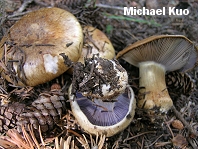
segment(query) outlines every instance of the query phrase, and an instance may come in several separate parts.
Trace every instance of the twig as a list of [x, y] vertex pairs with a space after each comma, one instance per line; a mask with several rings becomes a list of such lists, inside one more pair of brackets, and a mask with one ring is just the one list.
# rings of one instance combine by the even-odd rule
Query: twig
[[193, 143], [192, 139], [188, 138], [187, 139], [188, 141], [193, 148], [193, 149], [197, 149], [198, 147], [197, 145]]
[[[35, 3], [42, 6], [46, 7], [49, 6], [49, 5], [45, 3], [40, 1], [41, 0], [34, 0]], [[53, 7], [53, 4], [52, 5]]]
[[164, 137], [164, 134], [160, 135], [159, 138], [158, 136], [156, 140], [149, 145], [145, 146], [145, 148], [147, 148], [154, 145], [163, 135]]
[[102, 4], [98, 3], [100, 4], [95, 4], [96, 7], [104, 8], [111, 9], [121, 10], [124, 11], [124, 8], [123, 7], [113, 6]]
[[0, 92], [1, 90], [0, 96], [1, 94], [2, 93], [7, 94], [9, 93], [0, 85]]
[[144, 132], [129, 138], [123, 140], [125, 141], [122, 142], [126, 142], [127, 141], [135, 138], [141, 136], [145, 134], [152, 133], [156, 133], [156, 131], [146, 131], [148, 132]]
[[174, 135], [170, 127], [170, 124], [166, 122], [165, 122], [172, 136], [173, 139], [174, 137]]
[[27, 7], [28, 5], [34, 1], [35, 0], [24, 0], [22, 5], [21, 6], [17, 11], [17, 13], [23, 12]]
[[95, 43], [91, 37], [90, 35], [86, 35], [86, 36], [88, 39], [94, 46], [98, 51], [99, 53], [100, 49]]
[[13, 18], [17, 17], [22, 16], [30, 12], [33, 12], [31, 11], [27, 11], [25, 12], [18, 12], [11, 15], [8, 15], [7, 19], [8, 18], [10, 20]]
[[84, 137], [80, 134], [74, 131], [75, 130], [68, 129], [67, 132], [70, 133], [71, 133], [80, 138], [82, 138]]
[[79, 85], [79, 87], [81, 87], [90, 80], [94, 70], [94, 64], [95, 64], [93, 60], [91, 67], [90, 73], [88, 77], [82, 81]]
[[196, 136], [198, 136], [198, 135], [193, 129], [187, 121], [183, 118], [181, 113], [178, 111], [177, 110], [173, 104], [172, 109], [176, 116], [186, 127], [189, 131], [191, 133]]
[[144, 143], [144, 135], [142, 141], [141, 145], [141, 149], [143, 149]]

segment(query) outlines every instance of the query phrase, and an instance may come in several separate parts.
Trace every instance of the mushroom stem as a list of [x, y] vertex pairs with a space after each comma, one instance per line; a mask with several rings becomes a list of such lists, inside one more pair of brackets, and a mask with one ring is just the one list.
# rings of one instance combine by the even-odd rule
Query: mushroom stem
[[160, 107], [160, 111], [165, 112], [169, 110], [173, 104], [172, 100], [169, 95], [166, 85], [165, 78], [165, 68], [164, 66], [152, 61], [148, 62], [147, 60], [147, 62], [143, 62], [139, 64], [140, 79], [139, 86], [140, 84], [140, 88], [138, 96], [139, 99], [138, 104], [139, 107], [147, 109], [152, 109], [155, 107]]

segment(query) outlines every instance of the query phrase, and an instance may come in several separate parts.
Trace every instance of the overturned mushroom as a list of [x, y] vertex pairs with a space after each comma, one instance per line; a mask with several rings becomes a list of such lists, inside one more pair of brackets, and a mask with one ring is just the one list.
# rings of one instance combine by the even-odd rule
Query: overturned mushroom
[[62, 9], [56, 8], [45, 8], [32, 12], [24, 16], [10, 28], [9, 32], [4, 36], [0, 43], [0, 55], [1, 63], [4, 67], [0, 67], [1, 75], [11, 82], [16, 85], [26, 85], [33, 86], [44, 83], [53, 79], [61, 74], [66, 71], [68, 67], [64, 65], [64, 61], [60, 53], [64, 53], [73, 61], [77, 61], [80, 56], [83, 40], [83, 36], [82, 29], [78, 21], [75, 16], [68, 12]]
[[161, 112], [165, 112], [169, 110], [173, 104], [172, 100], [169, 95], [166, 85], [165, 79], [165, 75], [166, 71], [183, 70], [187, 69], [191, 67], [195, 64], [197, 57], [196, 48], [194, 44], [188, 39], [184, 36], [180, 35], [155, 35], [157, 36], [152, 36], [148, 38], [137, 42], [127, 47], [123, 50], [118, 53], [116, 57], [121, 58], [133, 65], [139, 67], [139, 76], [140, 74], [139, 86], [140, 88], [138, 96], [138, 106], [142, 108], [148, 109], [152, 109], [155, 107], [159, 107]]
[[136, 102], [134, 96], [133, 90], [128, 85], [128, 76], [126, 70], [115, 60], [109, 60], [100, 58], [94, 55], [92, 58], [85, 59], [85, 65], [79, 62], [74, 67], [73, 80], [72, 84], [69, 89], [69, 95], [72, 112], [82, 128], [86, 131], [92, 134], [104, 134], [108, 137], [112, 136], [126, 128], [129, 125], [133, 118], [135, 111]]

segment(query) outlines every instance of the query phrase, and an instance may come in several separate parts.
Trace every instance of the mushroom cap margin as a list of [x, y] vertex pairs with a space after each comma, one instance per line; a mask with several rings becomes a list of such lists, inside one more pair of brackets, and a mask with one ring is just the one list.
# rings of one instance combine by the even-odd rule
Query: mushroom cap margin
[[135, 96], [133, 91], [131, 87], [128, 87], [131, 94], [130, 105], [128, 113], [126, 115], [123, 120], [116, 124], [111, 126], [99, 126], [91, 124], [85, 115], [81, 110], [79, 106], [75, 100], [75, 98], [73, 101], [74, 95], [71, 95], [72, 84], [69, 88], [69, 95], [70, 103], [72, 111], [73, 114], [76, 119], [81, 127], [87, 132], [94, 135], [101, 134], [105, 135], [106, 137], [110, 137], [124, 130], [131, 122], [135, 114], [136, 102]]

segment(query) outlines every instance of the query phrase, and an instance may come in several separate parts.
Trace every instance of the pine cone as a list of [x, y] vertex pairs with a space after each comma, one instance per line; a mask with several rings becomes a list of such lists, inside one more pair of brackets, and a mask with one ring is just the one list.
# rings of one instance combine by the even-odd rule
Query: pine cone
[[181, 73], [176, 71], [172, 72], [169, 72], [166, 76], [166, 81], [169, 92], [172, 93], [187, 95], [188, 95], [193, 92], [194, 88], [195, 88], [194, 83], [189, 75], [185, 73]]
[[65, 98], [63, 96], [46, 94], [43, 93], [39, 95], [39, 96], [30, 106], [26, 106], [25, 104], [17, 102], [13, 103], [10, 103], [6, 106], [1, 106], [0, 117], [0, 132], [5, 132], [9, 129], [16, 127], [19, 132], [21, 132], [21, 128], [22, 124], [26, 129], [28, 126], [28, 124], [31, 124], [35, 130], [38, 130], [39, 126], [41, 127], [41, 132], [46, 132], [53, 129], [55, 125], [56, 122], [61, 119], [62, 114], [66, 112], [65, 102]]
[[10, 129], [16, 126], [16, 123], [18, 120], [19, 115], [24, 111], [25, 105], [26, 104], [22, 104], [17, 102], [15, 103], [14, 103], [6, 105], [0, 107], [1, 111], [0, 112], [0, 132], [5, 132]]

